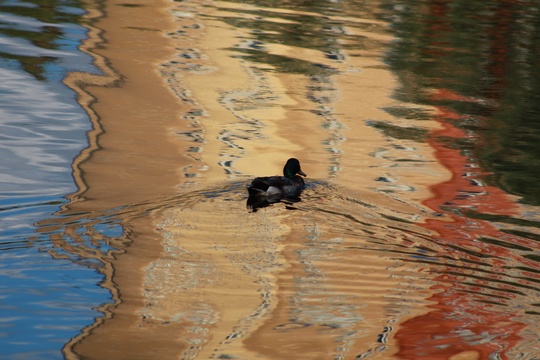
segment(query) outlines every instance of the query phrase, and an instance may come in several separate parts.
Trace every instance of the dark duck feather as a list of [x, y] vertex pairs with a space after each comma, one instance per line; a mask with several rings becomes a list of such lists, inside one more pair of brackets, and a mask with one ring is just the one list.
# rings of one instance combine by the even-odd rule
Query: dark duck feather
[[248, 187], [248, 191], [249, 195], [248, 199], [247, 206], [251, 208], [263, 207], [283, 199], [287, 199], [292, 201], [296, 200], [305, 187], [304, 181], [302, 177], [297, 175], [307, 176], [301, 169], [300, 163], [297, 159], [291, 158], [286, 163], [283, 170], [283, 176], [256, 177]]

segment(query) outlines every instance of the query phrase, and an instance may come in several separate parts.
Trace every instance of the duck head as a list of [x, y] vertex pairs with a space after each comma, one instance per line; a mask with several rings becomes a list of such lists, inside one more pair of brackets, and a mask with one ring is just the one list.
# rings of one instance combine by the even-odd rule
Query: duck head
[[285, 177], [292, 179], [298, 174], [303, 176], [307, 176], [301, 169], [299, 160], [295, 158], [290, 158], [286, 163], [283, 170], [283, 173]]

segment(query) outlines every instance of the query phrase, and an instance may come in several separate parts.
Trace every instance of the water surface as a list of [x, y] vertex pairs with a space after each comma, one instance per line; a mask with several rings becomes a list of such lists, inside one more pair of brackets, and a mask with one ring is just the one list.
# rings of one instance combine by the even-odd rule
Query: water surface
[[[86, 149], [71, 156], [76, 190], [62, 190], [70, 201], [43, 198], [49, 210], [28, 226], [29, 237], [51, 249], [47, 262], [94, 273], [96, 278], [79, 292], [106, 289], [113, 302], [95, 299], [104, 315], [87, 322], [62, 345], [65, 358], [128, 358], [405, 359], [512, 359], [537, 357], [539, 215], [536, 179], [538, 102], [534, 95], [537, 82], [538, 10], [534, 5], [494, 2], [322, 2], [205, 2], [192, 0], [170, 4], [107, 2], [103, 7], [88, 3], [88, 15], [104, 9], [107, 17], [95, 16], [82, 47], [101, 68], [101, 75], [91, 74], [84, 67], [65, 78], [93, 126]], [[309, 183], [299, 203], [280, 203], [252, 212], [245, 208], [246, 184], [253, 176], [278, 174], [288, 156], [300, 158]], [[81, 286], [84, 281], [67, 279], [66, 284]], [[39, 328], [47, 321], [37, 318], [33, 326]]]
[[95, 307], [110, 301], [110, 292], [98, 286], [103, 278], [94, 268], [77, 264], [62, 258], [54, 259], [48, 252], [56, 246], [51, 241], [54, 231], [36, 232], [36, 222], [49, 217], [69, 201], [64, 197], [76, 189], [71, 176], [73, 158], [86, 146], [86, 132], [91, 128], [87, 115], [77, 102], [75, 94], [61, 83], [68, 71], [79, 70], [98, 74], [98, 69], [93, 67], [91, 57], [76, 49], [85, 38], [87, 29], [79, 24], [84, 11], [77, 2], [53, 1], [46, 6], [34, 1], [8, 1], [0, 6], [0, 161], [0, 288], [2, 303], [0, 307], [1, 328], [0, 343], [3, 358], [47, 359], [62, 358], [60, 350], [70, 338], [80, 333], [81, 329], [103, 314]]
[[[164, 195], [148, 214], [165, 251], [145, 266], [141, 296], [137, 289], [123, 293], [140, 299], [136, 308], [119, 305], [113, 313], [136, 312], [129, 320], [106, 322], [73, 348], [74, 353], [93, 354], [95, 344], [122, 330], [122, 338], [138, 337], [138, 352], [154, 348], [154, 338], [141, 338], [150, 331], [160, 332], [160, 342], [172, 344], [180, 358], [411, 358], [499, 358], [535, 357], [537, 282], [537, 212], [533, 202], [501, 183], [494, 167], [485, 166], [480, 138], [499, 128], [489, 124], [487, 107], [504, 111], [504, 103], [479, 91], [501, 81], [480, 68], [489, 66], [490, 42], [502, 40], [491, 33], [483, 38], [464, 26], [438, 26], [447, 22], [477, 21], [477, 14], [492, 14], [497, 4], [479, 10], [458, 3], [431, 11], [429, 3], [406, 4], [320, 3], [241, 4], [233, 2], [214, 2], [205, 6], [195, 2], [176, 4], [177, 29], [168, 33], [178, 53], [159, 68], [182, 104], [181, 122], [187, 129], [171, 128], [181, 149], [196, 165], [179, 168], [184, 175], [178, 195]], [[312, 180], [300, 203], [280, 204], [251, 213], [244, 210], [245, 183], [251, 176], [277, 174], [288, 156], [297, 156]], [[497, 16], [483, 16], [482, 29], [498, 29]], [[519, 23], [530, 21], [519, 9], [509, 10]], [[126, 348], [100, 351], [111, 357]], [[171, 347], [158, 350], [164, 356], [171, 356]], [[119, 324], [131, 324], [132, 329], [119, 329]], [[168, 330], [178, 336], [164, 338]]]

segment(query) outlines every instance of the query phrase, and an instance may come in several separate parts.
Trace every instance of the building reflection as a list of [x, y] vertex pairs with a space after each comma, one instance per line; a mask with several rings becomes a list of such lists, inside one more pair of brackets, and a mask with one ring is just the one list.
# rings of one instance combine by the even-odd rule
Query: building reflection
[[[433, 106], [438, 110], [433, 118], [441, 124], [441, 130], [430, 131], [428, 143], [434, 148], [437, 160], [451, 172], [451, 179], [431, 186], [433, 196], [423, 203], [436, 211], [443, 211], [454, 220], [449, 223], [429, 219], [425, 226], [439, 234], [438, 242], [444, 245], [448, 252], [445, 256], [455, 259], [451, 267], [424, 265], [437, 275], [436, 293], [430, 297], [432, 311], [404, 322], [395, 337], [400, 344], [399, 359], [447, 359], [459, 354], [469, 352], [479, 358], [497, 357], [511, 360], [513, 348], [522, 340], [522, 332], [527, 323], [521, 310], [513, 305], [516, 297], [531, 295], [536, 289], [538, 263], [527, 257], [527, 253], [539, 249], [536, 241], [526, 237], [514, 236], [512, 223], [519, 223], [520, 207], [508, 192], [521, 195], [524, 201], [536, 203], [536, 196], [528, 189], [515, 187], [519, 183], [523, 186], [533, 174], [534, 170], [527, 174], [515, 171], [506, 159], [513, 158], [516, 162], [529, 161], [539, 155], [529, 144], [520, 148], [521, 160], [516, 157], [515, 142], [520, 135], [515, 134], [512, 144], [506, 134], [522, 127], [536, 127], [522, 117], [524, 109], [531, 108], [529, 90], [513, 79], [518, 73], [529, 72], [526, 77], [534, 77], [528, 63], [522, 60], [539, 45], [517, 40], [534, 37], [538, 22], [528, 15], [531, 5], [512, 1], [494, 1], [472, 4], [461, 1], [424, 1], [401, 11], [399, 22], [394, 22], [394, 29], [399, 39], [389, 54], [390, 64], [403, 81], [399, 98]], [[516, 104], [508, 103], [511, 98], [520, 98]], [[523, 182], [517, 182], [515, 176], [523, 176]], [[497, 218], [499, 224], [488, 220]], [[525, 272], [517, 264], [523, 264]]]

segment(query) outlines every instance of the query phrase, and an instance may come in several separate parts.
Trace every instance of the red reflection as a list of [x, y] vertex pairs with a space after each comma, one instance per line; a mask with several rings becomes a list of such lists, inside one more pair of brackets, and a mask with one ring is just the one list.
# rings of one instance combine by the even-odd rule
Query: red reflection
[[[493, 306], [504, 306], [504, 298], [517, 296], [504, 290], [505, 285], [496, 281], [504, 276], [505, 270], [504, 265], [515, 256], [509, 249], [479, 241], [483, 237], [499, 239], [515, 243], [528, 241], [501, 232], [490, 222], [472, 219], [449, 213], [454, 222], [431, 220], [423, 226], [441, 235], [437, 242], [454, 246], [446, 249], [446, 254], [456, 259], [465, 260], [463, 268], [455, 267], [433, 270], [443, 274], [434, 278], [439, 284], [431, 289], [437, 293], [429, 298], [433, 312], [404, 321], [395, 337], [400, 347], [397, 357], [401, 359], [447, 359], [465, 351], [475, 352], [479, 359], [485, 359], [497, 352], [501, 359], [509, 359], [504, 353], [521, 341], [519, 333], [526, 325], [510, 320], [515, 316], [519, 315], [492, 309]], [[423, 203], [436, 211], [446, 207], [457, 209], [473, 209], [478, 212], [503, 215], [515, 215], [518, 207], [497, 187], [482, 185], [476, 181], [481, 174], [477, 165], [456, 149], [451, 149], [436, 141], [437, 137], [468, 138], [473, 136], [448, 123], [449, 119], [460, 119], [459, 114], [440, 107], [438, 119], [444, 129], [434, 131], [430, 137], [430, 144], [435, 150], [436, 159], [451, 171], [451, 179], [431, 187], [434, 196]], [[482, 280], [470, 276], [475, 263], [485, 263], [489, 261], [492, 266], [489, 274], [482, 273]], [[440, 90], [432, 95], [434, 99], [473, 101], [446, 90]], [[491, 305], [485, 301], [500, 302], [500, 305]], [[492, 279], [494, 283], [488, 283], [487, 279]]]
[[[525, 324], [514, 320], [522, 316], [510, 307], [504, 306], [517, 296], [523, 296], [520, 289], [513, 286], [519, 281], [507, 282], [508, 265], [515, 262], [536, 268], [535, 264], [524, 259], [508, 248], [480, 240], [488, 238], [533, 249], [537, 246], [531, 241], [499, 231], [493, 223], [460, 215], [464, 211], [471, 210], [477, 213], [512, 216], [517, 214], [518, 208], [509, 196], [498, 188], [480, 183], [483, 173], [477, 162], [465, 150], [448, 148], [440, 139], [446, 138], [479, 141], [473, 131], [467, 132], [455, 126], [451, 122], [465, 120], [464, 116], [441, 106], [435, 119], [442, 125], [442, 130], [432, 131], [429, 141], [439, 162], [451, 171], [450, 180], [431, 186], [433, 196], [423, 203], [436, 211], [446, 209], [453, 222], [432, 220], [427, 222], [425, 227], [439, 234], [438, 243], [445, 246], [445, 255], [454, 258], [457, 265], [444, 267], [435, 265], [430, 270], [439, 275], [432, 279], [438, 283], [430, 289], [436, 293], [427, 300], [433, 303], [430, 312], [403, 322], [394, 336], [400, 347], [396, 357], [400, 359], [429, 360], [448, 359], [464, 352], [475, 355], [479, 359], [497, 358], [508, 359], [508, 351], [517, 345], [521, 340], [520, 332], [525, 328]], [[491, 35], [491, 57], [487, 68], [494, 78], [492, 96], [497, 97], [504, 85], [505, 62], [508, 24], [512, 15], [508, 8], [512, 2], [501, 0], [495, 16], [494, 26]], [[430, 49], [437, 48], [445, 32], [453, 31], [445, 21], [449, 1], [437, 1], [430, 4], [431, 23], [426, 25], [429, 30]], [[431, 100], [442, 101], [477, 102], [478, 100], [455, 93], [442, 87], [430, 95]], [[439, 59], [444, 65], [444, 54], [430, 51], [429, 56]], [[492, 265], [487, 270], [484, 264]]]

